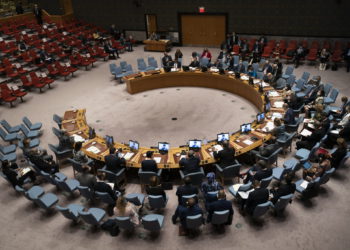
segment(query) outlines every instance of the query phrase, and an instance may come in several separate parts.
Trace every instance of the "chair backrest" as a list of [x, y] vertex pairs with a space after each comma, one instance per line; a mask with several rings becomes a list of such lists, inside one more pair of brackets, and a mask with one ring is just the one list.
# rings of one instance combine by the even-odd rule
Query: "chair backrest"
[[197, 186], [201, 185], [202, 182], [204, 177], [205, 177], [203, 173], [199, 171], [199, 172], [190, 173], [185, 176], [189, 176], [191, 178], [192, 184]]
[[227, 166], [223, 169], [223, 176], [226, 177], [234, 177], [238, 176], [240, 171], [241, 165], [242, 164], [237, 164], [233, 165]]
[[239, 57], [240, 56], [237, 55], [233, 56], [234, 61], [234, 65], [238, 65], [239, 61]]
[[265, 178], [261, 180], [261, 182], [260, 186], [263, 188], [269, 187], [268, 186], [272, 180], [273, 176], [271, 176], [266, 178]]
[[249, 183], [244, 184], [239, 187], [238, 191], [244, 191], [242, 192], [248, 191], [251, 187], [252, 183], [251, 182], [247, 182]]
[[75, 215], [71, 213], [68, 207], [62, 207], [58, 205], [56, 205], [56, 209], [65, 217], [68, 219], [74, 220], [78, 219], [74, 216]]
[[257, 72], [257, 78], [262, 80], [264, 76], [264, 73], [262, 72]]
[[320, 178], [320, 184], [324, 184], [328, 182], [330, 178], [331, 175], [335, 172], [335, 168], [332, 168], [330, 169], [323, 174]]
[[335, 88], [333, 88], [331, 92], [329, 97], [333, 100], [334, 103], [339, 93], [339, 90]]
[[99, 197], [101, 201], [110, 205], [114, 205], [115, 203], [115, 201], [108, 193], [104, 192], [100, 192], [96, 191], [95, 193], [97, 196], [98, 197]]
[[52, 131], [55, 136], [59, 139], [63, 136], [62, 135], [59, 129], [58, 129], [54, 127], [52, 127]]
[[156, 60], [154, 59], [150, 61], [149, 62], [149, 66], [151, 66], [157, 68], [158, 68], [158, 65]]
[[212, 218], [212, 224], [217, 225], [221, 225], [227, 223], [229, 215], [229, 210], [225, 210], [223, 211], [214, 211]]
[[344, 166], [346, 161], [350, 158], [350, 152], [347, 152], [347, 153], [343, 158], [339, 164], [339, 165], [335, 167], [340, 168]]
[[48, 145], [50, 149], [50, 150], [54, 152], [56, 156], [56, 158], [59, 153], [57, 149], [54, 145], [50, 144], [48, 144]]
[[193, 194], [191, 195], [183, 195], [182, 198], [182, 203], [185, 204], [186, 203], [188, 199], [192, 198], [196, 198], [197, 196], [197, 194]]
[[26, 138], [28, 136], [29, 130], [22, 124], [21, 123], [20, 128], [21, 130], [25, 136]]
[[149, 195], [148, 198], [150, 207], [153, 209], [157, 209], [164, 208], [166, 204], [166, 202], [163, 197], [162, 195]]
[[80, 186], [79, 184], [78, 189], [81, 195], [87, 199], [88, 200], [89, 200], [93, 199], [94, 195], [94, 192], [87, 187], [85, 186]]
[[140, 61], [142, 62], [138, 62], [138, 70], [142, 70], [140, 71], [145, 70], [146, 70], [147, 67], [144, 61]]
[[125, 66], [127, 67], [125, 68], [126, 72], [132, 72], [133, 70], [131, 65], [129, 64]]
[[243, 61], [243, 63], [242, 63], [244, 67], [244, 73], [246, 73], [248, 68], [249, 63], [247, 62], [249, 61]]
[[111, 63], [110, 65], [109, 63], [109, 66], [111, 74], [115, 74], [115, 70], [117, 66], [116, 65], [115, 63]]
[[293, 73], [294, 69], [294, 67], [292, 66], [287, 66], [285, 73], [287, 75], [291, 75]]
[[62, 122], [62, 117], [61, 117], [56, 114], [54, 114], [53, 117], [53, 121], [54, 121], [58, 124], [60, 125]]
[[326, 83], [324, 86], [324, 89], [323, 87], [325, 94], [325, 96], [329, 96], [328, 95], [333, 86], [334, 85], [330, 83]]
[[279, 78], [276, 83], [276, 88], [281, 89], [285, 88], [287, 84], [287, 81], [285, 79], [281, 78]]
[[268, 211], [271, 204], [270, 200], [269, 202], [268, 200], [267, 202], [257, 205], [254, 210], [253, 215], [254, 218], [258, 218], [265, 214]]
[[191, 216], [187, 216], [186, 219], [186, 225], [188, 229], [196, 229], [200, 227], [203, 223], [203, 218], [202, 214], [198, 214], [198, 215]]
[[0, 130], [0, 136], [4, 141], [7, 134], [1, 127]]
[[150, 231], [153, 232], [160, 231], [162, 226], [159, 222], [159, 220], [155, 217], [151, 218], [153, 217], [149, 215], [150, 216], [144, 216], [142, 219], [142, 223], [145, 229]]
[[320, 142], [319, 142], [317, 143], [316, 143], [312, 149], [311, 148], [310, 153], [308, 159], [314, 159], [316, 151], [318, 150], [320, 146]]
[[274, 205], [274, 209], [278, 211], [281, 211], [285, 209], [285, 208], [293, 197], [293, 194], [288, 194], [290, 195], [281, 196], [278, 200]]
[[200, 59], [200, 66], [207, 67], [209, 63], [209, 59], [205, 57], [204, 57]]
[[121, 61], [120, 63], [120, 67], [124, 70], [126, 70], [127, 62], [125, 61]]
[[4, 119], [1, 121], [1, 125], [6, 129], [8, 133], [10, 133], [11, 127], [9, 123]]
[[304, 85], [305, 81], [302, 79], [298, 79], [296, 82], [296, 87], [300, 89], [302, 89]]
[[151, 56], [147, 58], [149, 66], [151, 63], [149, 63], [153, 60], [154, 60], [156, 59], [152, 56]]
[[144, 64], [145, 62], [143, 58], [139, 58], [138, 57], [137, 62], [138, 65], [143, 62]]
[[143, 171], [142, 172], [141, 167], [138, 172], [138, 173], [140, 180], [141, 184], [150, 184], [150, 180], [152, 176], [157, 176], [157, 173], [156, 173], [152, 171]]
[[83, 164], [74, 160], [75, 159], [70, 158], [66, 159], [71, 163], [74, 170], [78, 172], [84, 172], [83, 168]]
[[292, 86], [295, 82], [296, 76], [294, 75], [290, 75], [288, 79], [287, 78], [287, 82], [288, 86]]
[[133, 230], [135, 226], [132, 222], [130, 218], [130, 217], [121, 216], [117, 216], [116, 218], [115, 216], [115, 220], [118, 227], [125, 230]]
[[253, 63], [252, 65], [254, 72], [258, 72], [259, 68], [259, 64], [257, 63]]
[[82, 219], [87, 223], [93, 225], [98, 225], [98, 221], [96, 219], [91, 213], [91, 212], [80, 211], [79, 214]]
[[303, 74], [301, 78], [302, 79], [306, 81], [304, 82], [307, 82], [310, 76], [310, 73], [308, 72], [303, 72]]

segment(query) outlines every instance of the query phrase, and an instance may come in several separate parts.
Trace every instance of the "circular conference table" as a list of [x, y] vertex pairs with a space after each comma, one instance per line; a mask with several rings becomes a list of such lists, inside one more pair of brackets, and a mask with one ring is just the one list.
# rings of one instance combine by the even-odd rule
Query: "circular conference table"
[[[127, 91], [132, 94], [159, 88], [178, 87], [188, 86], [193, 87], [203, 87], [217, 89], [240, 95], [255, 105], [261, 113], [264, 109], [264, 94], [268, 92], [271, 105], [270, 112], [264, 122], [260, 124], [254, 121], [252, 123], [252, 131], [248, 133], [237, 132], [231, 135], [229, 142], [236, 152], [236, 156], [243, 154], [253, 149], [262, 145], [264, 141], [269, 140], [271, 136], [266, 127], [271, 127], [272, 117], [280, 117], [285, 113], [280, 104], [283, 102], [284, 92], [275, 90], [269, 85], [264, 83], [263, 88], [263, 93], [259, 92], [259, 86], [262, 80], [254, 79], [254, 85], [250, 85], [247, 76], [242, 74], [239, 80], [231, 73], [220, 74], [216, 72], [202, 72], [198, 70], [188, 72], [180, 71], [164, 73], [163, 69], [138, 73], [130, 75], [124, 77], [127, 87]], [[75, 141], [82, 141], [83, 145], [82, 149], [87, 156], [96, 160], [103, 162], [105, 156], [109, 154], [109, 150], [105, 140], [102, 136], [97, 135], [93, 138], [89, 138], [89, 127], [85, 117], [86, 109], [70, 110], [66, 111], [63, 117], [62, 128], [66, 130], [73, 137]], [[171, 147], [167, 154], [161, 154], [157, 149], [146, 147], [141, 147], [136, 151], [132, 150], [128, 145], [116, 142], [114, 144], [114, 148], [122, 148], [128, 167], [140, 168], [142, 160], [144, 160], [146, 151], [154, 151], [154, 156], [159, 168], [179, 168], [179, 161], [189, 151], [189, 146]], [[196, 154], [200, 159], [200, 165], [212, 164], [216, 162], [213, 156], [213, 152], [212, 147], [218, 144], [215, 139], [203, 145]]]

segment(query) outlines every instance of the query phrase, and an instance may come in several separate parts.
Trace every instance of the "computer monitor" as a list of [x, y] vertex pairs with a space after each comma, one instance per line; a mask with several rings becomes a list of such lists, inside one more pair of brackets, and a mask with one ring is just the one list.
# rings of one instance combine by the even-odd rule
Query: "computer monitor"
[[165, 152], [169, 151], [169, 147], [170, 147], [169, 143], [165, 142], [158, 142], [158, 150], [161, 151]]
[[189, 143], [189, 148], [192, 149], [197, 149], [201, 148], [201, 140], [190, 140]]
[[229, 141], [229, 133], [219, 133], [221, 134], [217, 134], [217, 140], [218, 142], [222, 142], [226, 140], [227, 141]]
[[263, 123], [265, 118], [265, 113], [258, 113], [256, 117], [257, 117], [257, 122], [259, 123]]
[[113, 136], [106, 135], [105, 140], [106, 143], [109, 148], [111, 146], [114, 145], [114, 140]]
[[251, 131], [251, 123], [245, 123], [247, 124], [242, 124], [241, 127], [241, 132], [243, 133], [247, 133]]
[[139, 143], [137, 141], [129, 140], [129, 147], [134, 150], [139, 150]]

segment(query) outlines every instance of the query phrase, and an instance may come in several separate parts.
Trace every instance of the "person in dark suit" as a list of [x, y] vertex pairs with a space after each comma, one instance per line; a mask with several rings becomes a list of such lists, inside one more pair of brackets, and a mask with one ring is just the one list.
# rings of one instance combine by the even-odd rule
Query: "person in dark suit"
[[321, 140], [326, 133], [327, 131], [325, 127], [324, 125], [323, 127], [323, 123], [315, 123], [315, 129], [310, 136], [304, 137], [299, 141], [296, 144], [296, 148], [297, 150], [301, 148], [309, 149], [310, 150], [315, 144]]
[[260, 57], [262, 52], [262, 47], [258, 40], [257, 40], [254, 45], [253, 48], [253, 63], [258, 62], [260, 61]]
[[19, 169], [17, 165], [17, 164], [14, 163], [12, 164], [6, 160], [4, 161], [2, 161], [2, 171], [3, 173], [6, 177], [8, 181], [12, 184], [13, 188], [17, 187], [16, 186], [16, 185], [21, 186], [23, 185], [25, 180], [28, 178], [30, 178], [32, 182], [35, 182], [36, 181], [36, 177], [34, 172], [32, 171], [30, 171], [25, 174], [21, 176], [20, 176], [16, 170]]
[[141, 167], [142, 171], [148, 171], [156, 173], [158, 172], [158, 169], [156, 161], [152, 158], [153, 156], [153, 151], [147, 151], [146, 154], [146, 158], [141, 163]]
[[151, 176], [150, 179], [150, 185], [147, 185], [146, 187], [146, 191], [147, 195], [155, 195], [153, 196], [161, 195], [163, 198], [165, 202], [166, 198], [166, 194], [163, 187], [158, 183], [159, 181], [157, 176]]
[[114, 173], [118, 173], [121, 169], [125, 168], [126, 162], [126, 161], [124, 158], [120, 157], [121, 149], [118, 149], [117, 153], [115, 147], [111, 147], [109, 150], [110, 154], [106, 156], [105, 157], [106, 170], [110, 171]]
[[332, 167], [337, 169], [338, 168], [340, 163], [345, 156], [346, 156], [347, 152], [347, 144], [344, 138], [339, 137], [337, 140], [337, 149], [332, 153], [330, 158], [331, 164]]
[[291, 125], [296, 123], [294, 112], [289, 106], [287, 103], [284, 103], [283, 106], [284, 111], [285, 109], [285, 114], [283, 118], [284, 123], [287, 125]]
[[83, 172], [77, 174], [76, 177], [76, 178], [79, 182], [81, 186], [85, 186], [90, 188], [93, 189], [97, 181], [96, 177], [92, 174], [90, 172], [90, 167], [86, 165], [82, 166]]
[[349, 47], [345, 50], [344, 54], [344, 58], [346, 63], [347, 71], [348, 73], [350, 70], [350, 47]]
[[270, 144], [259, 148], [259, 152], [261, 156], [265, 157], [269, 157], [280, 147], [279, 145], [275, 143], [276, 144]]
[[272, 170], [270, 167], [269, 169], [265, 160], [259, 160], [255, 165], [246, 172], [246, 177], [243, 182], [245, 183], [252, 182], [255, 180], [261, 181], [263, 179], [271, 176], [272, 174]]
[[[96, 192], [104, 192], [109, 194], [111, 198], [115, 201], [117, 201], [118, 196], [118, 192], [117, 192], [114, 190], [112, 190], [111, 186], [105, 182], [106, 176], [105, 172], [98, 175], [99, 179], [99, 181], [95, 182], [92, 189]], [[110, 205], [108, 205], [107, 210], [108, 213], [111, 217], [113, 215], [113, 211], [114, 205], [112, 204]], [[116, 185], [113, 187], [116, 188]]]
[[227, 222], [224, 224], [229, 225], [233, 224], [232, 223], [233, 216], [234, 212], [232, 206], [232, 202], [226, 200], [226, 195], [224, 190], [220, 190], [218, 193], [218, 200], [213, 202], [209, 204], [208, 209], [208, 211], [207, 222], [210, 223], [212, 219], [212, 217], [215, 211], [220, 211], [229, 210], [229, 216]]
[[267, 202], [269, 198], [269, 191], [265, 188], [261, 188], [260, 186], [260, 182], [256, 180], [254, 183], [254, 186], [255, 190], [249, 193], [248, 199], [246, 200], [245, 205], [245, 210], [248, 214], [252, 215], [257, 205]]
[[175, 225], [176, 223], [176, 221], [179, 216], [181, 223], [185, 230], [186, 228], [187, 230], [186, 220], [187, 216], [192, 216], [200, 214], [204, 215], [202, 210], [198, 205], [197, 201], [193, 198], [189, 198], [185, 205], [179, 205], [176, 210], [174, 215], [172, 216], [172, 220]]
[[19, 16], [19, 14], [23, 14], [24, 12], [23, 5], [22, 7], [22, 2], [18, 2], [18, 4], [16, 6], [16, 12]]
[[266, 60], [264, 65], [263, 66], [263, 72], [266, 76], [268, 73], [272, 73], [273, 68], [272, 67], [269, 61], [267, 60]]
[[116, 28], [115, 24], [112, 24], [110, 28], [110, 33], [112, 37], [116, 40], [119, 40], [120, 36], [120, 31]]
[[332, 114], [334, 118], [339, 118], [343, 117], [346, 112], [347, 112], [346, 109], [349, 105], [350, 107], [350, 102], [346, 96], [343, 96], [341, 99], [342, 104], [337, 112]]
[[195, 156], [195, 152], [193, 150], [189, 150], [187, 156], [187, 158], [182, 158], [179, 163], [180, 167], [184, 173], [186, 175], [190, 173], [198, 172], [200, 167], [199, 166], [200, 160], [199, 158]]
[[184, 180], [184, 185], [178, 187], [176, 193], [176, 194], [178, 197], [178, 203], [180, 204], [184, 203], [182, 201], [182, 196], [197, 194], [196, 195], [198, 194], [198, 189], [197, 187], [192, 185], [192, 182], [190, 177], [185, 177]]
[[291, 182], [293, 181], [294, 173], [291, 172], [284, 177], [284, 182], [286, 182], [282, 184], [278, 187], [271, 189], [270, 192], [271, 193], [273, 194], [273, 198], [271, 198], [271, 202], [274, 204], [277, 202], [280, 197], [291, 194], [294, 194], [296, 187], [295, 183]]
[[197, 57], [193, 57], [191, 63], [190, 62], [189, 67], [197, 68], [201, 65], [200, 64]]
[[215, 148], [214, 151], [214, 156], [215, 160], [217, 160], [220, 167], [224, 168], [231, 165], [235, 164], [235, 151], [233, 147], [230, 147], [229, 142], [225, 140], [222, 144], [223, 148], [223, 149], [219, 151], [215, 151]]
[[104, 46], [104, 48], [105, 52], [116, 57], [116, 58], [120, 58], [119, 55], [118, 50], [112, 47], [111, 42], [109, 41], [105, 41]]
[[73, 149], [73, 144], [74, 142], [66, 130], [62, 129], [61, 131], [60, 129], [61, 134], [59, 138], [58, 150], [62, 151], [68, 149]]
[[172, 67], [173, 65], [173, 61], [171, 56], [166, 52], [164, 52], [164, 57], [163, 55], [162, 61], [163, 67]]
[[37, 19], [37, 23], [40, 25], [44, 24], [43, 23], [42, 14], [42, 9], [40, 7], [39, 8], [37, 4], [34, 5], [33, 13], [36, 19]]

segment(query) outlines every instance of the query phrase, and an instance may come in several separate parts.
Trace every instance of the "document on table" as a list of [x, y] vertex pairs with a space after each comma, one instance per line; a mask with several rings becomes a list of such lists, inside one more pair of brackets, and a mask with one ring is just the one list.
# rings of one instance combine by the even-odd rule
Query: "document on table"
[[241, 185], [244, 185], [242, 184], [235, 184], [233, 185], [232, 186], [232, 187], [235, 193], [236, 192], [237, 193]]
[[275, 127], [273, 122], [267, 122], [267, 123], [262, 129], [263, 132], [268, 132], [274, 129]]
[[284, 103], [285, 102], [280, 101], [276, 101], [276, 103], [275, 101], [273, 106], [276, 108], [282, 108]]
[[110, 182], [106, 183], [112, 188], [112, 191], [114, 189], [114, 185], [116, 184], [112, 183], [108, 183]]
[[254, 191], [254, 189], [250, 189], [252, 190], [244, 191], [239, 191], [238, 193], [242, 199], [247, 199], [249, 195], [250, 192]]
[[307, 188], [309, 182], [304, 180], [303, 181], [303, 182], [299, 185], [305, 189]]
[[340, 131], [338, 130], [331, 130], [330, 133], [338, 135]]
[[303, 129], [300, 134], [305, 137], [307, 137], [311, 135], [312, 133], [312, 132], [306, 129]]
[[85, 139], [79, 135], [75, 134], [72, 135], [72, 136], [74, 140], [74, 142], [85, 142]]
[[247, 139], [242, 142], [246, 144], [247, 145], [249, 145], [253, 144], [253, 141], [249, 140], [251, 139]]
[[217, 145], [212, 146], [214, 147], [216, 151], [220, 151], [224, 149], [223, 148], [222, 146], [217, 144]]
[[315, 128], [314, 124], [310, 123], [308, 123], [307, 126], [312, 129], [316, 129]]
[[257, 84], [261, 82], [261, 80], [259, 79], [254, 79], [253, 82], [255, 84]]
[[134, 154], [133, 152], [127, 152], [124, 156], [124, 157], [126, 160], [130, 160], [131, 158]]
[[209, 69], [211, 70], [209, 71], [215, 72], [219, 72], [219, 69], [214, 67], [213, 67]]
[[272, 120], [274, 120], [276, 118], [282, 118], [282, 114], [280, 113], [274, 112], [272, 115]]
[[32, 170], [30, 169], [32, 168], [27, 167], [26, 168], [22, 168], [20, 172], [21, 174], [21, 176], [23, 176]]
[[97, 147], [93, 146], [91, 146], [86, 150], [88, 151], [96, 154], [100, 153], [100, 151]]
[[243, 75], [242, 77], [241, 75], [241, 80], [249, 80], [249, 77], [245, 75]]
[[269, 87], [271, 85], [267, 83], [265, 83], [267, 82], [262, 82], [262, 87]]
[[274, 97], [278, 97], [279, 95], [280, 94], [276, 91], [269, 91], [269, 96]]
[[155, 160], [158, 165], [160, 163], [162, 158], [160, 157], [154, 157], [153, 159]]

